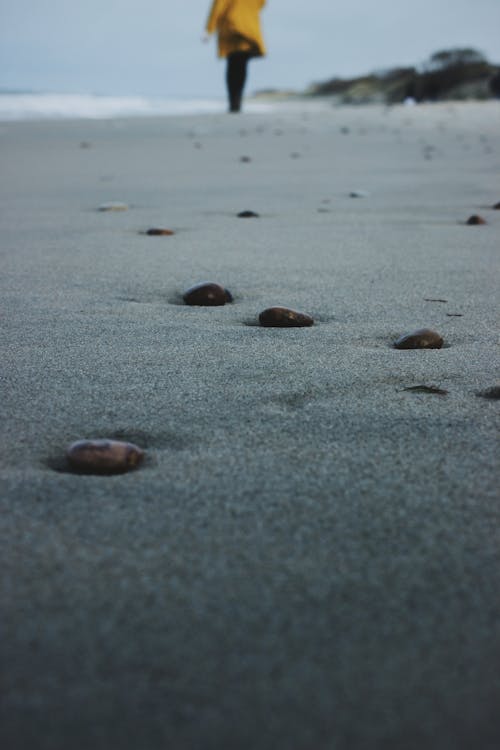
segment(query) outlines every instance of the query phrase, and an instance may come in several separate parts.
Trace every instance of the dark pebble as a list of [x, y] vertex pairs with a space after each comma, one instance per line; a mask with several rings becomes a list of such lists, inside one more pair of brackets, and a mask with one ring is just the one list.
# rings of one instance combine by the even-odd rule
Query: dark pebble
[[419, 329], [404, 335], [394, 342], [394, 347], [398, 349], [423, 349], [421, 348], [440, 349], [443, 345], [443, 338], [436, 332], [430, 329], [424, 329]]
[[229, 291], [219, 284], [211, 282], [202, 282], [191, 287], [184, 293], [183, 298], [184, 302], [188, 305], [197, 306], [220, 306], [233, 301], [233, 297]]
[[484, 398], [496, 400], [500, 398], [500, 385], [496, 385], [478, 393], [477, 395]]
[[447, 395], [448, 391], [432, 385], [431, 386], [423, 385], [415, 385], [417, 386], [412, 386], [404, 388], [403, 390], [409, 392], [426, 393], [440, 395]]
[[252, 161], [250, 157], [248, 156], [244, 156], [240, 157], [240, 162], [243, 163], [249, 163]]
[[266, 327], [301, 327], [312, 326], [314, 322], [313, 318], [306, 314], [288, 308], [280, 307], [271, 307], [260, 313], [259, 318], [260, 325]]
[[150, 236], [170, 236], [174, 234], [174, 231], [169, 229], [163, 228], [151, 228], [147, 230], [146, 234]]
[[250, 210], [244, 210], [236, 215], [240, 218], [258, 218], [259, 214]]
[[69, 465], [73, 472], [97, 475], [107, 475], [120, 474], [137, 468], [143, 460], [144, 452], [137, 446], [131, 443], [105, 439], [85, 440], [76, 442], [70, 445], [66, 452], [66, 457]]
[[487, 223], [485, 219], [479, 215], [472, 215], [466, 220], [466, 225], [483, 225]]
[[492, 206], [492, 208], [495, 210], [500, 210], [500, 202], [497, 203]]

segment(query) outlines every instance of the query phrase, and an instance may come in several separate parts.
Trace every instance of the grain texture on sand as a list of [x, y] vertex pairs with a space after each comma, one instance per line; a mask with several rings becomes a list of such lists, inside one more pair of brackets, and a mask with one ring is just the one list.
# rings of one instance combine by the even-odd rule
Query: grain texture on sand
[[[497, 382], [495, 339], [500, 214], [495, 210], [500, 166], [499, 103], [310, 111], [307, 104], [277, 114], [95, 122], [2, 124], [0, 133], [2, 226], [1, 323], [1, 535], [3, 712], [0, 743], [4, 748], [56, 748], [318, 750], [373, 747], [437, 750], [496, 747], [500, 744], [498, 667], [500, 652], [498, 468], [495, 449], [498, 400], [476, 397]], [[117, 477], [78, 476], [54, 470], [66, 446], [83, 435], [135, 443], [147, 452], [142, 470]], [[185, 306], [180, 293], [196, 279], [222, 279], [234, 293], [234, 304], [211, 308]], [[258, 312], [278, 303], [312, 314], [312, 328], [281, 330], [256, 326]], [[402, 332], [426, 327], [440, 331], [446, 343], [441, 350], [396, 351], [391, 344]], [[177, 231], [167, 242], [146, 242], [140, 231], [167, 223]], [[260, 211], [260, 221], [235, 221], [235, 213], [246, 205]], [[464, 226], [464, 217], [481, 211], [489, 223], [477, 230]], [[97, 212], [94, 207], [118, 199], [127, 203], [127, 212]], [[443, 398], [407, 389], [424, 384], [449, 392]], [[348, 196], [357, 185], [367, 192], [362, 201]], [[433, 146], [433, 159], [424, 159], [424, 146]]]

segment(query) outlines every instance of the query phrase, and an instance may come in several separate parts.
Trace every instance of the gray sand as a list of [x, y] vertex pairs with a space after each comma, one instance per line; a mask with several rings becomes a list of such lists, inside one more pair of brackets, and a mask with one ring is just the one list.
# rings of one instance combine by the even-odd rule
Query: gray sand
[[[1, 319], [1, 658], [4, 693], [0, 738], [4, 750], [197, 750], [492, 749], [500, 744], [500, 642], [498, 465], [494, 443], [498, 403], [475, 395], [498, 382], [496, 333], [500, 213], [488, 207], [500, 200], [500, 102], [395, 108], [336, 109], [297, 105], [276, 114], [115, 121], [6, 124], [0, 125], [2, 230]], [[148, 450], [143, 469], [120, 477], [80, 477], [61, 471], [65, 447], [75, 439], [107, 436], [129, 438]], [[201, 280], [216, 280], [231, 289], [235, 303], [214, 309], [180, 305], [183, 290]], [[315, 327], [289, 330], [258, 328], [257, 313], [272, 305], [286, 305], [314, 315]], [[441, 351], [396, 351], [390, 344], [399, 335], [423, 326], [438, 329], [447, 344]], [[174, 237], [149, 237], [139, 233], [156, 225], [176, 230]], [[416, 385], [435, 385], [450, 392], [445, 396], [403, 390]], [[97, 206], [108, 201], [126, 202], [127, 212], [100, 213]], [[475, 212], [485, 217], [487, 226], [463, 226]], [[260, 213], [259, 219], [235, 218], [245, 208]]]

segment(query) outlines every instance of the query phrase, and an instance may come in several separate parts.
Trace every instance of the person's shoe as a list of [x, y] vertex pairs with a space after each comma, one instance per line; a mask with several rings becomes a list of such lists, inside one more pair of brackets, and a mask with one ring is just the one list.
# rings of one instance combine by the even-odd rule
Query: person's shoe
[[241, 97], [236, 98], [236, 97], [230, 101], [230, 105], [229, 110], [230, 113], [236, 113], [241, 111]]

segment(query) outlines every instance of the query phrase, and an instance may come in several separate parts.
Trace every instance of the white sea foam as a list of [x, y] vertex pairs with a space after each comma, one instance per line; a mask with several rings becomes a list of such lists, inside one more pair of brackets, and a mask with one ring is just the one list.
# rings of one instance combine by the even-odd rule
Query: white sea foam
[[[227, 104], [221, 99], [158, 99], [143, 97], [94, 96], [94, 95], [36, 93], [32, 94], [0, 93], [0, 121], [55, 119], [106, 119], [120, 117], [184, 115], [206, 114], [224, 112]], [[245, 108], [249, 111], [262, 112], [272, 110], [272, 104], [249, 101]]]

